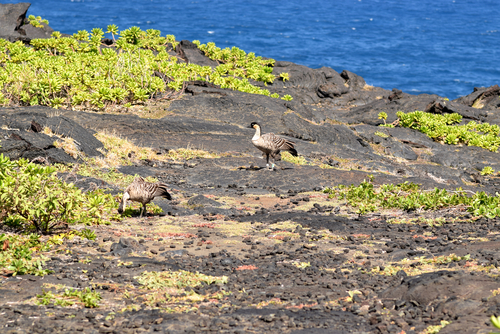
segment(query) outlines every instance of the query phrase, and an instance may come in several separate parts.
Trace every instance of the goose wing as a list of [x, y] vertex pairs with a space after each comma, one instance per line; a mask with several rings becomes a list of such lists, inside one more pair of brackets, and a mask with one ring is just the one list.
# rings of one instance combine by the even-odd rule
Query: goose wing
[[168, 191], [167, 186], [167, 184], [160, 182], [153, 184], [150, 185], [154, 186], [154, 193], [154, 197], [158, 197], [160, 196], [169, 200], [172, 200], [172, 197]]
[[283, 138], [274, 134], [275, 133], [267, 133], [262, 136], [263, 139], [268, 143], [269, 147], [273, 149], [274, 150], [294, 150], [294, 142], [291, 141]]

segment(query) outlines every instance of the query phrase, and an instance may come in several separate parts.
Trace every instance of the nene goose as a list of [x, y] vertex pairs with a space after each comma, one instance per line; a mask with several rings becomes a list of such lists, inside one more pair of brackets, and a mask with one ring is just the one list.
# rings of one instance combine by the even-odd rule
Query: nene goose
[[121, 215], [126, 207], [127, 200], [139, 202], [143, 204], [140, 215], [141, 219], [146, 212], [146, 205], [150, 202], [156, 197], [160, 196], [165, 198], [169, 200], [173, 200], [171, 196], [167, 190], [167, 184], [160, 182], [155, 183], [151, 183], [146, 181], [141, 177], [137, 176], [134, 180], [126, 189], [119, 207], [118, 211]]
[[[252, 122], [248, 128], [254, 128], [256, 131], [252, 139], [253, 145], [263, 152], [266, 157], [266, 166], [269, 170], [274, 170], [276, 160], [276, 156], [282, 151], [288, 151], [294, 156], [299, 155], [294, 147], [294, 142], [287, 140], [272, 133], [261, 134], [261, 127], [257, 122]], [[269, 160], [270, 155], [273, 160], [273, 162], [270, 169]]]

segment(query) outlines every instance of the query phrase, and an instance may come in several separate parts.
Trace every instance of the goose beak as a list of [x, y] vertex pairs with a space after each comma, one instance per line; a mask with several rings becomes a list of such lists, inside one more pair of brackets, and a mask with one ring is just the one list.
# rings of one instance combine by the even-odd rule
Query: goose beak
[[253, 128], [253, 126], [251, 125], [249, 125], [248, 128]]

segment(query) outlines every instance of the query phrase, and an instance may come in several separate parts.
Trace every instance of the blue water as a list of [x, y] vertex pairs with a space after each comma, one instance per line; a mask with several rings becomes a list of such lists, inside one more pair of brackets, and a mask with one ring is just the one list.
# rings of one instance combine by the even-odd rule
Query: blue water
[[203, 43], [214, 41], [218, 47], [236, 46], [246, 51], [280, 60], [285, 60], [315, 68], [327, 66], [339, 71], [346, 69], [360, 75], [370, 84], [388, 89], [397, 88], [409, 93], [435, 93], [452, 99], [472, 92], [474, 87], [500, 84], [500, 0], [417, 0], [412, 1], [392, 0], [329, 0], [246, 1], [200, 0], [196, 1], [168, 0], [33, 0], [28, 14], [40, 15], [49, 20], [51, 28], [70, 34], [84, 29], [89, 31], [96, 26], [105, 29], [108, 24], [116, 24], [121, 30], [135, 25], [145, 29], [159, 29], [163, 35], [172, 34], [178, 39], [199, 40]]

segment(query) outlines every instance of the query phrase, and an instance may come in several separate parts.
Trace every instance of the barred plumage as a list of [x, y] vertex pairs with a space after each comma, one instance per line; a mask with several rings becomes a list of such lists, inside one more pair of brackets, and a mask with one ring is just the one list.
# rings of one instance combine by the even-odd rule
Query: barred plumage
[[266, 157], [266, 165], [269, 169], [269, 157], [272, 157], [273, 163], [270, 169], [274, 169], [275, 164], [277, 155], [280, 154], [280, 151], [288, 151], [294, 156], [299, 155], [294, 147], [294, 142], [288, 140], [276, 135], [272, 133], [261, 134], [261, 127], [258, 123], [254, 122], [248, 128], [254, 128], [256, 131], [252, 139], [253, 145], [263, 152]]
[[146, 181], [141, 177], [137, 176], [134, 180], [126, 189], [123, 196], [122, 200], [118, 209], [118, 213], [123, 213], [126, 206], [128, 200], [142, 203], [144, 205], [141, 209], [140, 218], [146, 213], [146, 205], [150, 202], [156, 197], [163, 197], [169, 200], [173, 200], [167, 189], [167, 184], [160, 182], [155, 183], [151, 183]]

